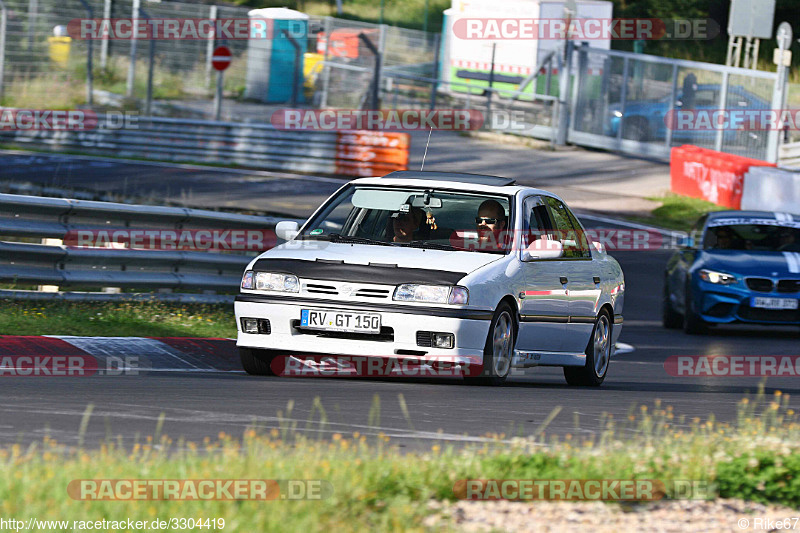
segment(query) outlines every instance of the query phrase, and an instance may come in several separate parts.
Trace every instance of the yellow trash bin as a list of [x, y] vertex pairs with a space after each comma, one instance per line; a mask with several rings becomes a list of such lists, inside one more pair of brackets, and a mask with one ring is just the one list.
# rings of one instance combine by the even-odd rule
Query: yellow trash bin
[[322, 62], [324, 59], [324, 55], [315, 53], [304, 53], [304, 65], [303, 69], [304, 75], [304, 85], [306, 88], [313, 89], [315, 85], [316, 79], [320, 72], [322, 67]]
[[49, 57], [52, 62], [59, 65], [59, 66], [66, 67], [68, 62], [71, 45], [71, 38], [67, 36], [60, 37], [58, 36], [48, 37], [49, 49]]

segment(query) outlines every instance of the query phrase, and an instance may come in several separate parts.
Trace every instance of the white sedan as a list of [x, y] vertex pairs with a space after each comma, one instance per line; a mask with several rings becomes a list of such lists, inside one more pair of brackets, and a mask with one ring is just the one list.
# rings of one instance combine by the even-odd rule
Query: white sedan
[[513, 179], [469, 174], [403, 171], [376, 178], [352, 180], [336, 192], [300, 227], [294, 222], [279, 222], [275, 233], [287, 242], [261, 254], [247, 266], [235, 304], [239, 349], [244, 369], [251, 374], [273, 374], [275, 358], [306, 354], [445, 362], [452, 367], [466, 369], [465, 378], [476, 383], [498, 385], [505, 381], [513, 367], [561, 366], [569, 385], [599, 386], [605, 379], [623, 321], [624, 279], [620, 266], [599, 243], [590, 243], [580, 222], [557, 195], [538, 189], [514, 185]]

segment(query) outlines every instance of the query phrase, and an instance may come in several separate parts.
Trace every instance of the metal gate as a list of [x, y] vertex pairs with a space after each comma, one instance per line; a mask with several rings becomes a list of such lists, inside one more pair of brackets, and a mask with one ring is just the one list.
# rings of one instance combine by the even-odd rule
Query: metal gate
[[730, 117], [733, 110], [753, 112], [772, 110], [773, 104], [779, 74], [734, 67], [625, 52], [595, 49], [584, 45], [572, 49], [565, 70], [571, 72], [568, 139], [569, 143], [668, 159], [671, 147], [689, 144], [762, 160], [770, 160], [770, 142], [777, 143], [780, 131], [734, 127], [717, 127], [712, 120]]

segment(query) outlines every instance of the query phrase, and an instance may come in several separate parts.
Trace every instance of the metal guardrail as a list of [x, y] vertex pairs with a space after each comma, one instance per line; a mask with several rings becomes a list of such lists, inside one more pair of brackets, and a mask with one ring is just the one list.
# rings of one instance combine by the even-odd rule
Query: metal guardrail
[[55, 151], [79, 151], [119, 157], [134, 157], [178, 162], [182, 161], [203, 162], [292, 172], [332, 174], [343, 173], [340, 165], [343, 161], [362, 162], [357, 156], [341, 149], [347, 142], [336, 132], [282, 131], [269, 124], [223, 122], [153, 117], [138, 117], [135, 126], [111, 130], [103, 116], [98, 116], [98, 128], [79, 131], [65, 130], [0, 130], [0, 142]]
[[[116, 287], [120, 288], [219, 291], [235, 290], [239, 285], [243, 268], [258, 252], [237, 253], [198, 251], [93, 247], [58, 244], [40, 244], [0, 240], [0, 281], [21, 284], [55, 285], [61, 287]], [[5, 238], [63, 239], [80, 231], [147, 229], [170, 230], [272, 230], [277, 222], [283, 219], [174, 207], [150, 206], [6, 194], [0, 194], [0, 234]]]

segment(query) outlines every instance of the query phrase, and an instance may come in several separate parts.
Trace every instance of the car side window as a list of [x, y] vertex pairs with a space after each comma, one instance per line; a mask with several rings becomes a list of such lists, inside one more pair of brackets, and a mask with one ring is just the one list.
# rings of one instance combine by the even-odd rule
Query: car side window
[[577, 259], [586, 257], [583, 251], [589, 252], [588, 247], [588, 243], [584, 248], [581, 244], [582, 240], [585, 241], [585, 236], [582, 231], [574, 226], [570, 217], [570, 213], [564, 204], [555, 198], [547, 197], [546, 200], [549, 206], [552, 219], [558, 240], [562, 242], [564, 253], [563, 257], [567, 259]]
[[706, 90], [698, 90], [695, 95], [695, 106], [711, 107], [717, 105], [719, 100], [718, 98], [718, 94], [716, 90], [704, 89]]
[[585, 258], [591, 258], [591, 253], [587, 236], [585, 230], [572, 212], [564, 205], [564, 208], [568, 215], [573, 226], [577, 233], [577, 243], [581, 253], [581, 256]]
[[538, 196], [532, 196], [525, 199], [523, 203], [523, 208], [524, 218], [523, 229], [528, 243], [532, 242], [542, 235], [553, 229], [544, 200]]

